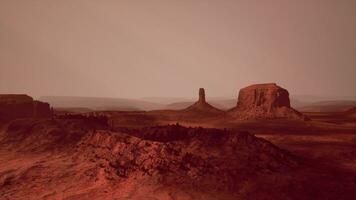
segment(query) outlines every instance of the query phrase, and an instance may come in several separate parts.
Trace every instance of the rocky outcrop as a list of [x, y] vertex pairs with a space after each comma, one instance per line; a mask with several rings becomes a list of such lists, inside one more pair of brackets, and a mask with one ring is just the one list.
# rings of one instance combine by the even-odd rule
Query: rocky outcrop
[[7, 94], [3, 95], [0, 95], [0, 118], [5, 119], [29, 118], [44, 118], [52, 116], [52, 111], [49, 104], [44, 102], [33, 100], [33, 98], [27, 95], [21, 94]]
[[138, 130], [126, 130], [130, 133], [123, 133], [101, 132], [89, 134], [80, 141], [78, 151], [86, 158], [94, 157], [97, 162], [102, 162], [106, 172], [106, 176], [111, 179], [124, 180], [136, 177], [146, 177], [157, 178], [169, 185], [175, 184], [189, 186], [197, 186], [211, 189], [221, 188], [233, 190], [239, 185], [240, 181], [252, 174], [262, 173], [279, 172], [289, 169], [297, 165], [295, 157], [265, 140], [256, 137], [246, 132], [240, 132], [215, 129], [188, 128], [176, 125], [146, 128]]
[[265, 84], [259, 84], [253, 85], [243, 88], [239, 92], [238, 101], [236, 107], [228, 112], [238, 119], [267, 119], [280, 118], [295, 119], [299, 119], [308, 120], [305, 116], [292, 108], [290, 104], [289, 93], [287, 90], [281, 87], [274, 83], [269, 83]]
[[184, 111], [189, 112], [193, 112], [207, 114], [220, 114], [224, 112], [214, 107], [208, 103], [207, 104], [205, 96], [205, 92], [204, 88], [200, 88], [199, 91], [199, 97], [198, 101], [194, 103], [194, 104], [183, 110]]
[[[254, 182], [259, 180], [255, 177], [268, 176], [272, 174], [281, 175], [287, 171], [293, 170], [301, 166], [298, 158], [268, 142], [249, 133], [230, 130], [195, 128], [190, 128], [177, 125], [148, 127], [141, 129], [129, 129], [114, 132], [106, 129], [93, 129], [91, 124], [77, 115], [72, 118], [51, 120], [21, 119], [10, 122], [5, 132], [0, 132], [0, 146], [9, 152], [29, 156], [23, 159], [15, 158], [20, 162], [15, 162], [11, 159], [10, 164], [17, 163], [19, 167], [15, 165], [14, 170], [7, 170], [5, 161], [2, 168], [0, 179], [0, 194], [6, 194], [5, 199], [34, 199], [48, 195], [48, 191], [69, 187], [86, 188], [90, 186], [96, 187], [84, 193], [81, 189], [79, 194], [65, 194], [65, 196], [77, 199], [85, 199], [103, 190], [108, 190], [104, 193], [107, 198], [96, 196], [91, 199], [156, 199], [158, 190], [163, 190], [168, 187], [184, 191], [192, 191], [232, 194], [241, 190], [248, 179]], [[154, 194], [129, 189], [131, 184], [136, 188], [146, 188], [154, 185]], [[131, 192], [140, 194], [140, 198], [132, 198], [126, 195]], [[227, 199], [225, 198], [197, 198], [188, 199]], [[59, 197], [49, 199], [63, 199], [62, 192]], [[186, 199], [184, 194], [183, 198], [166, 198], [169, 199]], [[28, 160], [30, 156], [36, 158], [32, 161]], [[33, 187], [42, 189], [34, 192]], [[39, 161], [37, 155], [44, 159]], [[19, 192], [23, 198], [18, 197]]]

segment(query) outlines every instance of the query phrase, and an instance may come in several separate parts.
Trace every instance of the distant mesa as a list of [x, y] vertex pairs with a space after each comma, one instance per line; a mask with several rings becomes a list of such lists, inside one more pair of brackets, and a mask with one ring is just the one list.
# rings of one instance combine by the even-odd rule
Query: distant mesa
[[12, 104], [23, 103], [32, 102], [33, 100], [33, 98], [27, 95], [23, 94], [1, 94], [0, 97], [0, 103], [3, 104]]
[[305, 112], [344, 112], [355, 107], [356, 107], [356, 100], [331, 100], [329, 101], [319, 101], [307, 104], [303, 106], [298, 108], [298, 110]]
[[268, 83], [264, 84], [257, 84], [253, 85], [243, 88], [239, 91], [237, 106], [228, 112], [234, 117], [238, 119], [271, 119], [275, 118], [296, 119], [300, 119], [305, 120], [309, 119], [299, 112], [292, 108], [290, 104], [289, 93], [287, 90], [281, 87], [274, 83]]
[[49, 104], [44, 102], [34, 100], [33, 98], [27, 95], [23, 94], [1, 94], [0, 97], [0, 118], [6, 120], [10, 119], [25, 118], [30, 118], [34, 117], [39, 118], [44, 118], [49, 117], [52, 115], [52, 111]]
[[204, 88], [200, 88], [199, 91], [199, 97], [198, 101], [194, 103], [194, 104], [183, 110], [183, 111], [194, 112], [206, 113], [215, 114], [223, 113], [223, 111], [218, 109], [214, 107], [208, 103], [206, 101], [205, 92]]

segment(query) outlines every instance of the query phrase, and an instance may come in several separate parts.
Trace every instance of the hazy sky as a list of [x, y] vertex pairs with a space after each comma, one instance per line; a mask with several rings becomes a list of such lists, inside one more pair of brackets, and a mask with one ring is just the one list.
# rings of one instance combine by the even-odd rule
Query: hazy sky
[[0, 93], [27, 93], [34, 96], [49, 95], [119, 97], [133, 98], [150, 96], [173, 97], [185, 97], [196, 96], [199, 87], [205, 87], [209, 96], [236, 96], [238, 89], [253, 83], [275, 82], [289, 90], [291, 94], [305, 94], [335, 96], [356, 96], [356, 0], [350, 0], [214, 0], [173, 0], [144, 0], [140, 1], [100, 0], [0, 0]]

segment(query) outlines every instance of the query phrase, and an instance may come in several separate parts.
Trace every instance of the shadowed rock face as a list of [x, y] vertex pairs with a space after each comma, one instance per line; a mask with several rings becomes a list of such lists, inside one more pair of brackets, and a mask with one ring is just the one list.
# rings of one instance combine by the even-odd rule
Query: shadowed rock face
[[47, 103], [33, 100], [33, 98], [27, 95], [21, 94], [7, 94], [3, 95], [0, 95], [0, 118], [5, 119], [28, 118], [33, 117], [37, 117], [41, 118], [46, 117], [50, 117], [52, 114], [52, 112], [49, 104]]
[[239, 91], [237, 106], [233, 109], [231, 111], [232, 114], [239, 118], [245, 119], [272, 118], [278, 118], [301, 119], [307, 119], [302, 114], [290, 107], [290, 103], [289, 94], [287, 90], [281, 87], [274, 83], [268, 83], [266, 84], [258, 84], [249, 86], [244, 88]]
[[33, 100], [33, 98], [27, 95], [23, 94], [4, 94], [0, 95], [0, 103], [2, 104], [6, 104], [21, 103], [25, 103], [32, 102]]

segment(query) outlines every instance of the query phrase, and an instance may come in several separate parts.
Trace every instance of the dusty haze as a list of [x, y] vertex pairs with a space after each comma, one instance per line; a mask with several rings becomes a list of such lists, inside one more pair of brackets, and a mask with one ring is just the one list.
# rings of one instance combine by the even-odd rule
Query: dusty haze
[[138, 98], [150, 96], [183, 97], [195, 96], [197, 88], [202, 87], [207, 89], [208, 96], [236, 96], [238, 89], [253, 83], [276, 82], [286, 88], [293, 94], [305, 94], [335, 96], [356, 96], [356, 0], [316, 0], [222, 1], [91, 1], [87, 0], [75, 1], [26, 1], [0, 0], [0, 93], [27, 93], [34, 96], [53, 95]]

